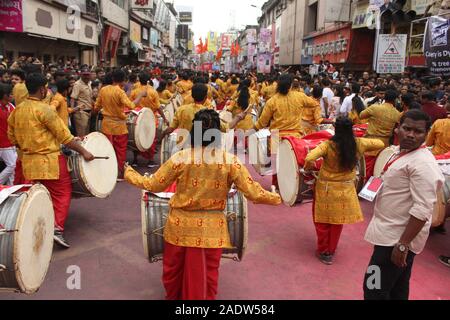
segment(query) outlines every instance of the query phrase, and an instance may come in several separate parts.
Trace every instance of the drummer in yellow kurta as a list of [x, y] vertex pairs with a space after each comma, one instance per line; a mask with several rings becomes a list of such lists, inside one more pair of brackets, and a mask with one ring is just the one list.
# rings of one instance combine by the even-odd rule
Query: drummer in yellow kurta
[[61, 80], [57, 82], [57, 92], [52, 99], [50, 106], [57, 112], [59, 117], [63, 120], [64, 124], [68, 127], [69, 121], [69, 114], [72, 113], [72, 109], [68, 107], [67, 99], [68, 91], [70, 84], [68, 80]]
[[[193, 125], [193, 121], [195, 114], [201, 110], [210, 108], [206, 107], [205, 103], [207, 99], [207, 86], [202, 83], [196, 83], [192, 89], [192, 96], [195, 102], [181, 106], [176, 112], [173, 120], [169, 127], [163, 132], [162, 138], [178, 129], [181, 129], [190, 132]], [[229, 129], [233, 129], [238, 122], [242, 120], [244, 115], [241, 114], [240, 116], [235, 118], [230, 124], [226, 124], [221, 121], [221, 131], [225, 132]], [[183, 142], [183, 138], [181, 135], [177, 143]]]
[[354, 224], [364, 221], [355, 186], [356, 178], [356, 162], [368, 151], [378, 151], [384, 148], [383, 141], [375, 139], [354, 138], [352, 121], [347, 118], [338, 118], [335, 125], [336, 131], [335, 135], [332, 139], [321, 144], [310, 152], [305, 160], [305, 169], [313, 168], [315, 159], [323, 158], [323, 162], [315, 188], [314, 202], [313, 206], [314, 218], [318, 241], [316, 254], [320, 261], [326, 264], [332, 264], [341, 233], [345, 224]]
[[[310, 104], [304, 107], [303, 111], [301, 124], [303, 128], [303, 134], [306, 135], [311, 134], [317, 131], [319, 125], [328, 122], [322, 117], [321, 113], [322, 113], [320, 105], [320, 100], [322, 97], [322, 92], [313, 92], [313, 98], [314, 104]], [[297, 91], [295, 91], [298, 95], [306, 96], [305, 94]]]
[[[400, 122], [401, 114], [395, 107], [395, 102], [398, 96], [397, 92], [389, 89], [385, 95], [385, 103], [381, 105], [374, 105], [366, 109], [360, 113], [359, 118], [362, 120], [368, 120], [368, 129], [365, 138], [374, 138], [382, 140], [386, 149], [391, 144], [389, 143], [390, 139], [393, 134], [395, 126]], [[380, 151], [375, 151], [366, 153], [366, 177], [369, 178], [373, 175], [376, 159]]]
[[[202, 131], [192, 135], [199, 138], [189, 148], [174, 155], [153, 175], [145, 178], [128, 166], [125, 175], [127, 181], [134, 186], [154, 192], [163, 192], [176, 181], [176, 192], [169, 202], [170, 209], [164, 231], [163, 284], [167, 292], [166, 299], [171, 300], [214, 300], [217, 294], [218, 276], [222, 249], [232, 247], [226, 220], [223, 212], [226, 206], [227, 198], [230, 189], [233, 184], [249, 200], [255, 203], [262, 203], [272, 205], [277, 205], [281, 204], [280, 196], [263, 190], [259, 183], [253, 180], [246, 168], [236, 156], [229, 154], [222, 150], [215, 151], [215, 157], [218, 161], [212, 162], [204, 158], [204, 150], [209, 144], [203, 137], [206, 131], [212, 129], [218, 130], [220, 121], [217, 113], [212, 110], [202, 110], [195, 115], [195, 120], [201, 122]], [[191, 281], [183, 281], [188, 276]]]
[[433, 147], [432, 152], [435, 156], [440, 155], [446, 154], [446, 153], [450, 152], [450, 118], [445, 119], [441, 119], [436, 121], [432, 127], [430, 132], [426, 141], [427, 146]]
[[183, 98], [185, 98], [189, 95], [189, 91], [191, 90], [193, 86], [193, 82], [189, 80], [189, 78], [188, 74], [184, 74], [181, 76], [182, 78], [183, 79], [176, 84], [178, 92], [182, 95]]
[[157, 91], [159, 97], [159, 101], [161, 105], [167, 105], [170, 101], [170, 100], [173, 96], [173, 95], [167, 88], [167, 83], [165, 80], [161, 80], [158, 88]]
[[284, 75], [280, 77], [280, 81], [277, 90], [278, 92], [267, 102], [259, 119], [255, 125], [255, 130], [260, 130], [268, 127], [271, 131], [275, 130], [279, 131], [280, 137], [289, 136], [300, 138], [304, 136], [304, 130], [301, 124], [304, 109], [311, 108], [316, 108], [317, 104], [312, 98], [300, 93], [290, 91], [292, 80], [291, 75]]

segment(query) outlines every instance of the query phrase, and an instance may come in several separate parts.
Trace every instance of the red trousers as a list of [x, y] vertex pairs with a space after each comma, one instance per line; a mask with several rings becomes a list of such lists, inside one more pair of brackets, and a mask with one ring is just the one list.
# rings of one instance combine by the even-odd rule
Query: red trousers
[[366, 154], [365, 158], [366, 166], [366, 183], [374, 174], [374, 168], [376, 163], [377, 157], [375, 156], [367, 156]]
[[22, 167], [22, 163], [18, 158], [16, 161], [15, 173], [14, 180], [14, 185], [21, 185], [26, 184], [30, 184], [32, 183], [24, 178]]
[[127, 153], [128, 138], [128, 134], [123, 134], [125, 135], [106, 135], [106, 136], [110, 141], [112, 144], [115, 151], [118, 162], [118, 165], [119, 177], [123, 177], [124, 171], [124, 166], [126, 161]]
[[153, 144], [149, 150], [145, 152], [140, 152], [140, 155], [146, 159], [150, 160], [154, 160], [153, 159], [156, 152], [157, 143], [157, 139], [155, 137], [155, 140]]
[[67, 163], [66, 159], [63, 155], [59, 155], [59, 171], [60, 171], [58, 180], [43, 180], [37, 181], [46, 187], [50, 193], [52, 200], [55, 217], [55, 227], [63, 231], [69, 213], [69, 209], [71, 200], [72, 188], [72, 182], [71, 177], [67, 168]]
[[276, 173], [275, 175], [272, 175], [272, 185], [276, 187], [278, 190], [279, 188], [278, 181]]
[[[343, 230], [343, 225], [338, 225], [318, 223], [314, 222], [317, 236], [317, 253], [322, 254], [330, 254], [334, 255], [336, 251], [339, 241], [341, 235]], [[313, 201], [313, 222], [314, 218], [315, 199]]]
[[163, 265], [163, 283], [166, 290], [166, 300], [215, 300], [217, 294], [219, 270], [222, 249], [211, 249], [191, 248], [175, 246], [165, 242]]

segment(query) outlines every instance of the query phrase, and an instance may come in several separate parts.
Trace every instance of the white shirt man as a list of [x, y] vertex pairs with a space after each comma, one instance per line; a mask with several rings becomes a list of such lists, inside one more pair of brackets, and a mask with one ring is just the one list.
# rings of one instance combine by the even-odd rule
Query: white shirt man
[[322, 116], [327, 117], [329, 116], [329, 111], [331, 103], [332, 100], [334, 96], [334, 92], [328, 87], [325, 87], [324, 86], [323, 91], [322, 99], [320, 100], [322, 112]]

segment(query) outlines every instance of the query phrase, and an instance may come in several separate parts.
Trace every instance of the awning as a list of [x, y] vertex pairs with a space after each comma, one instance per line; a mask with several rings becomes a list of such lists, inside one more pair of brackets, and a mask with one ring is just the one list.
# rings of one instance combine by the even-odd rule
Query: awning
[[136, 54], [138, 51], [139, 50], [144, 50], [144, 49], [143, 45], [139, 42], [138, 42], [131, 40], [130, 43], [131, 48]]

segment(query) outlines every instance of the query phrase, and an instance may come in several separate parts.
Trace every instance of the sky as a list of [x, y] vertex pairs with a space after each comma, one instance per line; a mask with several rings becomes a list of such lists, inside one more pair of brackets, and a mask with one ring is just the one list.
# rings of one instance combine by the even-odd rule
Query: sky
[[[261, 7], [267, 0], [173, 0], [175, 6], [187, 6], [193, 8], [193, 23], [192, 28], [195, 34], [194, 39], [196, 43], [200, 37], [205, 38], [207, 35], [208, 31], [223, 32], [227, 31], [233, 24], [238, 29], [243, 29], [247, 25], [257, 25], [257, 19], [261, 14]], [[250, 6], [254, 4], [257, 8]]]

